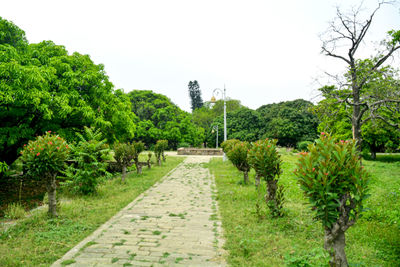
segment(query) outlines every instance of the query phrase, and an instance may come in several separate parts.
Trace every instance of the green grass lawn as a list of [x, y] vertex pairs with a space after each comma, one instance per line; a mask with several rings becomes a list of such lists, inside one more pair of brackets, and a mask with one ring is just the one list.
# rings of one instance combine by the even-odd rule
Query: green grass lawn
[[[283, 171], [280, 179], [286, 190], [285, 216], [277, 219], [272, 219], [268, 214], [266, 205], [262, 206], [263, 218], [258, 218], [255, 207], [256, 201], [256, 193], [254, 185], [254, 173], [250, 174], [252, 184], [245, 186], [240, 183], [243, 179], [241, 173], [235, 169], [229, 161], [223, 163], [221, 159], [213, 159], [209, 165], [216, 178], [219, 205], [226, 240], [225, 249], [229, 251], [228, 262], [233, 266], [284, 266], [291, 262], [306, 262], [311, 265], [291, 265], [295, 266], [325, 266], [327, 257], [323, 249], [324, 232], [320, 223], [312, 219], [313, 214], [293, 174], [297, 160], [297, 155], [282, 151]], [[365, 167], [371, 175], [370, 190], [371, 196], [367, 201], [365, 205], [367, 209], [362, 218], [346, 232], [346, 253], [351, 266], [400, 266], [400, 158], [388, 160], [386, 155], [383, 160], [371, 161], [364, 161]], [[265, 182], [263, 182], [264, 191], [265, 195]]]
[[130, 173], [127, 177], [125, 184], [121, 183], [119, 176], [105, 182], [100, 185], [96, 194], [91, 196], [77, 196], [69, 199], [61, 204], [59, 211], [59, 217], [55, 219], [48, 219], [45, 209], [20, 222], [15, 226], [4, 232], [0, 228], [0, 266], [48, 266], [62, 256], [69, 250], [100, 226], [152, 185], [183, 161], [184, 157], [168, 157], [166, 162], [161, 167], [155, 166], [149, 170], [144, 167], [142, 176], [135, 173]]

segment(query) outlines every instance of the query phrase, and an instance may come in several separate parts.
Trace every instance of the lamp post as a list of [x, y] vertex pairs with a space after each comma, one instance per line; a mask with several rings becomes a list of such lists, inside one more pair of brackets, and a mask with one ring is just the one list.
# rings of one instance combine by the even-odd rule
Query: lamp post
[[[224, 84], [224, 89], [222, 90], [218, 88], [217, 88], [213, 90], [213, 94], [211, 99], [211, 103], [215, 103], [216, 101], [215, 95], [221, 94], [224, 102], [224, 141], [228, 140], [227, 139], [227, 131], [226, 114], [226, 91], [225, 86]], [[223, 157], [223, 161], [226, 161], [226, 155], [224, 152]]]
[[213, 134], [215, 129], [216, 131], [216, 147], [218, 150], [218, 125], [214, 125], [212, 129], [212, 132]]

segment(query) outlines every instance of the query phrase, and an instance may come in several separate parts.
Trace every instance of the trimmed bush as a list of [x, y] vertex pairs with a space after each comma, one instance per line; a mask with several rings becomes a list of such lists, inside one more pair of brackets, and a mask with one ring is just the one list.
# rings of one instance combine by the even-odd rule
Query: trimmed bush
[[21, 158], [27, 171], [28, 176], [37, 179], [44, 179], [46, 184], [49, 201], [49, 208], [48, 212], [50, 216], [57, 216], [56, 207], [56, 178], [58, 173], [63, 171], [65, 167], [65, 161], [69, 155], [70, 149], [67, 143], [63, 138], [48, 131], [42, 136], [38, 136], [34, 141], [30, 141], [27, 145], [26, 144], [21, 152], [22, 157]]
[[227, 140], [221, 143], [221, 148], [222, 148], [224, 153], [227, 154], [235, 144], [240, 142], [240, 140], [236, 139], [230, 139], [228, 140]]
[[125, 143], [118, 143], [114, 145], [114, 158], [116, 161], [118, 166], [121, 168], [122, 172], [121, 178], [122, 182], [125, 182], [126, 173], [127, 171], [127, 167], [131, 166], [131, 163], [135, 156], [135, 149], [134, 145]]
[[308, 151], [308, 148], [310, 144], [313, 144], [313, 142], [309, 141], [300, 141], [302, 142], [298, 142], [297, 145], [297, 149], [300, 151]]
[[168, 140], [158, 140], [155, 145], [154, 148], [154, 153], [156, 157], [158, 165], [161, 166], [161, 156], [164, 162], [165, 161], [165, 157], [164, 152], [168, 147]]
[[311, 145], [309, 153], [305, 152], [301, 153], [295, 172], [300, 186], [304, 193], [308, 198], [312, 208], [315, 212], [315, 219], [321, 221], [325, 231], [325, 238], [324, 247], [330, 254], [331, 258], [330, 262], [331, 266], [348, 266], [347, 259], [345, 252], [345, 233], [347, 229], [355, 223], [363, 209], [363, 203], [367, 196], [368, 187], [367, 186], [369, 178], [362, 165], [360, 160], [355, 141], [337, 141], [328, 134], [321, 133], [320, 139], [317, 140], [315, 144]]
[[243, 179], [244, 184], [248, 184], [249, 181], [248, 174], [251, 168], [249, 163], [248, 160], [248, 152], [251, 147], [250, 143], [246, 142], [236, 142], [236, 143], [232, 145], [227, 155], [228, 158], [239, 171], [243, 172]]
[[265, 198], [266, 203], [270, 210], [272, 217], [283, 216], [283, 201], [284, 203], [283, 187], [278, 185], [278, 179], [281, 173], [281, 160], [276, 147], [277, 141], [272, 139], [268, 139], [258, 141], [253, 143], [252, 147], [249, 151], [248, 155], [248, 159], [251, 167], [255, 169], [256, 173], [256, 186], [259, 187], [260, 185], [260, 178], [263, 177], [267, 184], [267, 194]]

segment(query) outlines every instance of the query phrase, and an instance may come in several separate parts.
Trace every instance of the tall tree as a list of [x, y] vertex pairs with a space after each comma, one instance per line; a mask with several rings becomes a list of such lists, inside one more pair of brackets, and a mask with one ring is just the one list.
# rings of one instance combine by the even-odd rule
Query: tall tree
[[13, 24], [0, 18], [0, 160], [10, 164], [18, 157], [18, 150], [28, 141], [48, 130], [55, 131], [61, 136], [71, 141], [76, 138], [75, 132], [83, 131], [84, 126], [96, 126], [106, 133], [108, 141], [112, 142], [116, 139], [120, 140], [132, 138], [135, 130], [134, 120], [135, 116], [130, 109], [130, 101], [119, 92], [114, 91], [112, 83], [108, 79], [102, 64], [95, 65], [88, 55], [82, 55], [78, 53], [69, 54], [65, 48], [50, 41], [46, 41], [36, 44], [28, 44], [23, 31]]
[[264, 105], [257, 109], [260, 115], [261, 129], [261, 135], [265, 137], [278, 139], [278, 145], [294, 147], [299, 141], [312, 141], [317, 138], [317, 134], [318, 118], [309, 110], [314, 106], [311, 102], [301, 99], [296, 100]]
[[201, 95], [200, 87], [196, 79], [192, 82], [191, 80], [188, 85], [189, 93], [191, 100], [191, 106], [193, 112], [194, 110], [202, 107], [203, 105], [203, 101]]
[[[393, 109], [393, 103], [400, 103], [399, 90], [385, 90], [387, 83], [376, 83], [376, 78], [382, 75], [384, 68], [384, 64], [400, 47], [400, 31], [390, 30], [387, 35], [387, 39], [383, 41], [377, 53], [367, 60], [361, 60], [357, 58], [356, 54], [365, 43], [364, 41], [376, 13], [388, 1], [380, 1], [377, 7], [365, 21], [361, 19], [361, 11], [362, 5], [357, 8], [345, 13], [337, 7], [336, 17], [331, 23], [326, 33], [323, 37], [322, 52], [326, 55], [343, 61], [347, 67], [347, 71], [343, 78], [337, 75], [329, 75], [335, 78], [338, 84], [338, 89], [325, 92], [330, 94], [337, 99], [339, 103], [346, 104], [352, 108], [352, 114], [351, 118], [353, 138], [357, 141], [357, 147], [361, 151], [362, 135], [362, 124], [369, 120], [378, 118], [390, 123], [378, 114], [381, 108]], [[369, 85], [375, 85], [374, 90], [367, 92], [372, 87]], [[367, 113], [369, 113], [367, 117], [363, 120], [363, 116]]]

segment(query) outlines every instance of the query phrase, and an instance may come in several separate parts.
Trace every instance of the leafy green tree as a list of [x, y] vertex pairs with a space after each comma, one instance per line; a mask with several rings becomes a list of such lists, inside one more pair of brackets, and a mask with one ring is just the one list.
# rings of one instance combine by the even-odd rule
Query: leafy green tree
[[383, 122], [379, 120], [377, 121], [370, 121], [366, 123], [362, 126], [362, 130], [363, 146], [368, 148], [371, 154], [371, 159], [376, 159], [376, 152], [393, 152], [399, 149], [400, 141], [400, 130], [390, 126]]
[[0, 16], [0, 45], [9, 45], [17, 49], [24, 49], [27, 47], [28, 43], [27, 38], [26, 40], [25, 32], [13, 23], [4, 19]]
[[27, 176], [36, 179], [44, 179], [47, 189], [49, 204], [48, 214], [53, 217], [57, 216], [56, 205], [56, 186], [57, 188], [56, 179], [57, 175], [65, 169], [65, 160], [67, 159], [70, 149], [67, 143], [63, 138], [48, 131], [45, 135], [39, 136], [33, 141], [30, 141], [24, 145], [23, 149], [20, 153], [24, 166], [27, 170]]
[[170, 147], [176, 149], [179, 143], [188, 143], [193, 146], [197, 146], [202, 142], [204, 134], [204, 130], [194, 124], [191, 119], [191, 114], [183, 111], [169, 100], [166, 96], [149, 91], [135, 90], [128, 93], [128, 96], [131, 102], [132, 110], [133, 113], [137, 114], [139, 121], [137, 128], [136, 136], [134, 140], [139, 141], [143, 141], [147, 147], [151, 147], [157, 140], [162, 139], [168, 140]]
[[108, 164], [106, 161], [110, 159], [110, 150], [103, 137], [100, 129], [89, 128], [85, 126], [84, 129], [85, 130], [84, 134], [76, 133], [79, 139], [79, 141], [77, 145], [72, 146], [72, 158], [76, 161], [76, 165], [71, 165], [65, 170], [66, 181], [62, 183], [62, 186], [76, 193], [87, 195], [96, 192], [96, 188], [100, 177], [108, 173], [106, 171]]
[[[10, 164], [18, 157], [18, 149], [25, 143], [46, 130], [56, 131], [60, 135], [70, 141], [78, 140], [74, 132], [83, 132], [83, 127], [93, 125], [107, 133], [108, 142], [133, 138], [135, 116], [131, 111], [129, 102], [119, 91], [115, 92], [104, 71], [104, 66], [94, 64], [88, 55], [83, 55], [76, 53], [69, 55], [65, 48], [50, 41], [46, 41], [36, 44], [28, 44], [22, 31], [13, 24], [0, 19], [2, 42], [0, 47], [0, 159]], [[4, 25], [12, 25], [6, 29]], [[11, 40], [8, 44], [3, 40]]]
[[261, 127], [261, 131], [260, 136], [278, 139], [279, 145], [286, 146], [295, 147], [298, 142], [303, 141], [312, 141], [317, 137], [318, 117], [312, 113], [311, 109], [314, 105], [310, 102], [302, 99], [298, 99], [293, 101], [288, 101], [265, 105], [257, 109], [260, 115]]
[[163, 159], [163, 161], [165, 161], [165, 157], [164, 153], [165, 151], [168, 147], [168, 140], [158, 140], [155, 145], [154, 148], [154, 153], [156, 157], [158, 165], [161, 166], [161, 156]]
[[135, 155], [135, 149], [134, 145], [127, 143], [116, 143], [114, 146], [114, 158], [116, 161], [119, 167], [121, 168], [122, 172], [121, 178], [122, 182], [125, 182], [126, 173], [127, 167], [131, 165]]
[[[203, 142], [205, 146], [214, 146], [216, 137], [214, 133], [212, 133], [212, 125], [219, 125], [220, 132], [219, 140], [223, 140], [223, 107], [223, 100], [217, 100], [212, 106], [210, 102], [205, 103], [202, 108], [198, 108], [192, 112], [192, 120], [194, 124], [204, 129], [204, 137]], [[238, 100], [227, 99], [226, 103], [227, 109], [228, 114], [237, 110], [243, 107]]]
[[353, 9], [347, 13], [343, 13], [338, 7], [335, 19], [330, 24], [325, 37], [323, 36], [322, 52], [326, 55], [340, 60], [346, 64], [347, 72], [342, 78], [336, 75], [331, 74], [330, 77], [336, 77], [337, 90], [326, 91], [325, 94], [330, 94], [332, 98], [336, 98], [339, 103], [351, 108], [351, 119], [353, 139], [357, 140], [357, 147], [361, 152], [362, 138], [362, 126], [367, 120], [378, 118], [390, 123], [390, 118], [385, 118], [380, 115], [380, 109], [392, 109], [393, 104], [400, 103], [400, 97], [398, 93], [398, 82], [392, 83], [397, 79], [393, 79], [394, 75], [384, 64], [396, 51], [400, 49], [400, 31], [391, 30], [387, 34], [387, 38], [381, 42], [379, 49], [376, 49], [377, 53], [368, 59], [363, 59], [357, 58], [357, 52], [363, 49], [363, 45], [369, 29], [372, 24], [375, 14], [386, 2], [383, 1], [378, 3], [378, 7], [369, 15], [367, 19], [360, 18], [361, 12], [360, 13], [361, 6], [357, 9]]
[[323, 132], [315, 144], [311, 145], [310, 152], [302, 152], [297, 164], [297, 168], [294, 173], [297, 177], [301, 188], [310, 201], [311, 207], [315, 212], [315, 218], [322, 222], [325, 232], [325, 248], [331, 255], [330, 266], [348, 266], [345, 250], [345, 231], [355, 223], [363, 209], [363, 202], [367, 196], [368, 186], [368, 175], [363, 169], [356, 146], [356, 142], [352, 141], [338, 141], [330, 135]]
[[201, 95], [200, 87], [197, 81], [197, 80], [192, 81], [189, 82], [188, 87], [189, 91], [189, 95], [191, 99], [191, 105], [192, 111], [202, 107], [203, 105], [203, 101]]
[[253, 143], [252, 147], [248, 153], [248, 160], [251, 166], [256, 172], [256, 186], [259, 191], [260, 183], [260, 178], [263, 177], [267, 184], [267, 194], [265, 198], [266, 203], [269, 208], [271, 212], [272, 216], [283, 216], [283, 204], [284, 200], [283, 191], [283, 187], [278, 185], [278, 178], [282, 172], [281, 167], [282, 160], [281, 162], [280, 156], [277, 150], [277, 140], [272, 140], [268, 138], [264, 140], [258, 140], [257, 142]]
[[140, 142], [133, 142], [132, 144], [134, 148], [134, 155], [133, 159], [136, 167], [137, 173], [140, 174], [142, 173], [142, 166], [139, 161], [139, 157], [140, 153], [144, 151], [144, 143], [139, 141]]
[[228, 140], [227, 140], [222, 143], [221, 142], [221, 147], [223, 150], [223, 152], [227, 154], [232, 150], [233, 146], [241, 142], [240, 140], [236, 139], [230, 139]]
[[[369, 150], [373, 159], [375, 158], [377, 152], [392, 151], [396, 151], [399, 144], [399, 136], [400, 132], [397, 125], [400, 125], [400, 112], [397, 111], [395, 106], [391, 108], [383, 107], [373, 113], [375, 113], [371, 118], [371, 114], [365, 113], [362, 118], [362, 128], [361, 126], [363, 144], [362, 142], [363, 150]], [[352, 138], [352, 122], [351, 124], [352, 109], [350, 106], [340, 103], [337, 98], [333, 97], [330, 93], [335, 90], [338, 95], [349, 91], [341, 90], [341, 92], [332, 86], [324, 86], [320, 90], [325, 98], [321, 101], [314, 108], [315, 113], [317, 114], [321, 122], [318, 128], [321, 131], [329, 131], [335, 138], [343, 140], [350, 139]], [[367, 98], [367, 95], [362, 94], [362, 98]], [[386, 118], [383, 120], [378, 118]]]
[[228, 158], [232, 163], [239, 171], [243, 172], [243, 181], [244, 185], [249, 183], [248, 172], [249, 172], [251, 168], [248, 159], [248, 152], [251, 147], [250, 143], [246, 142], [237, 142], [236, 144], [235, 142], [227, 153]]

